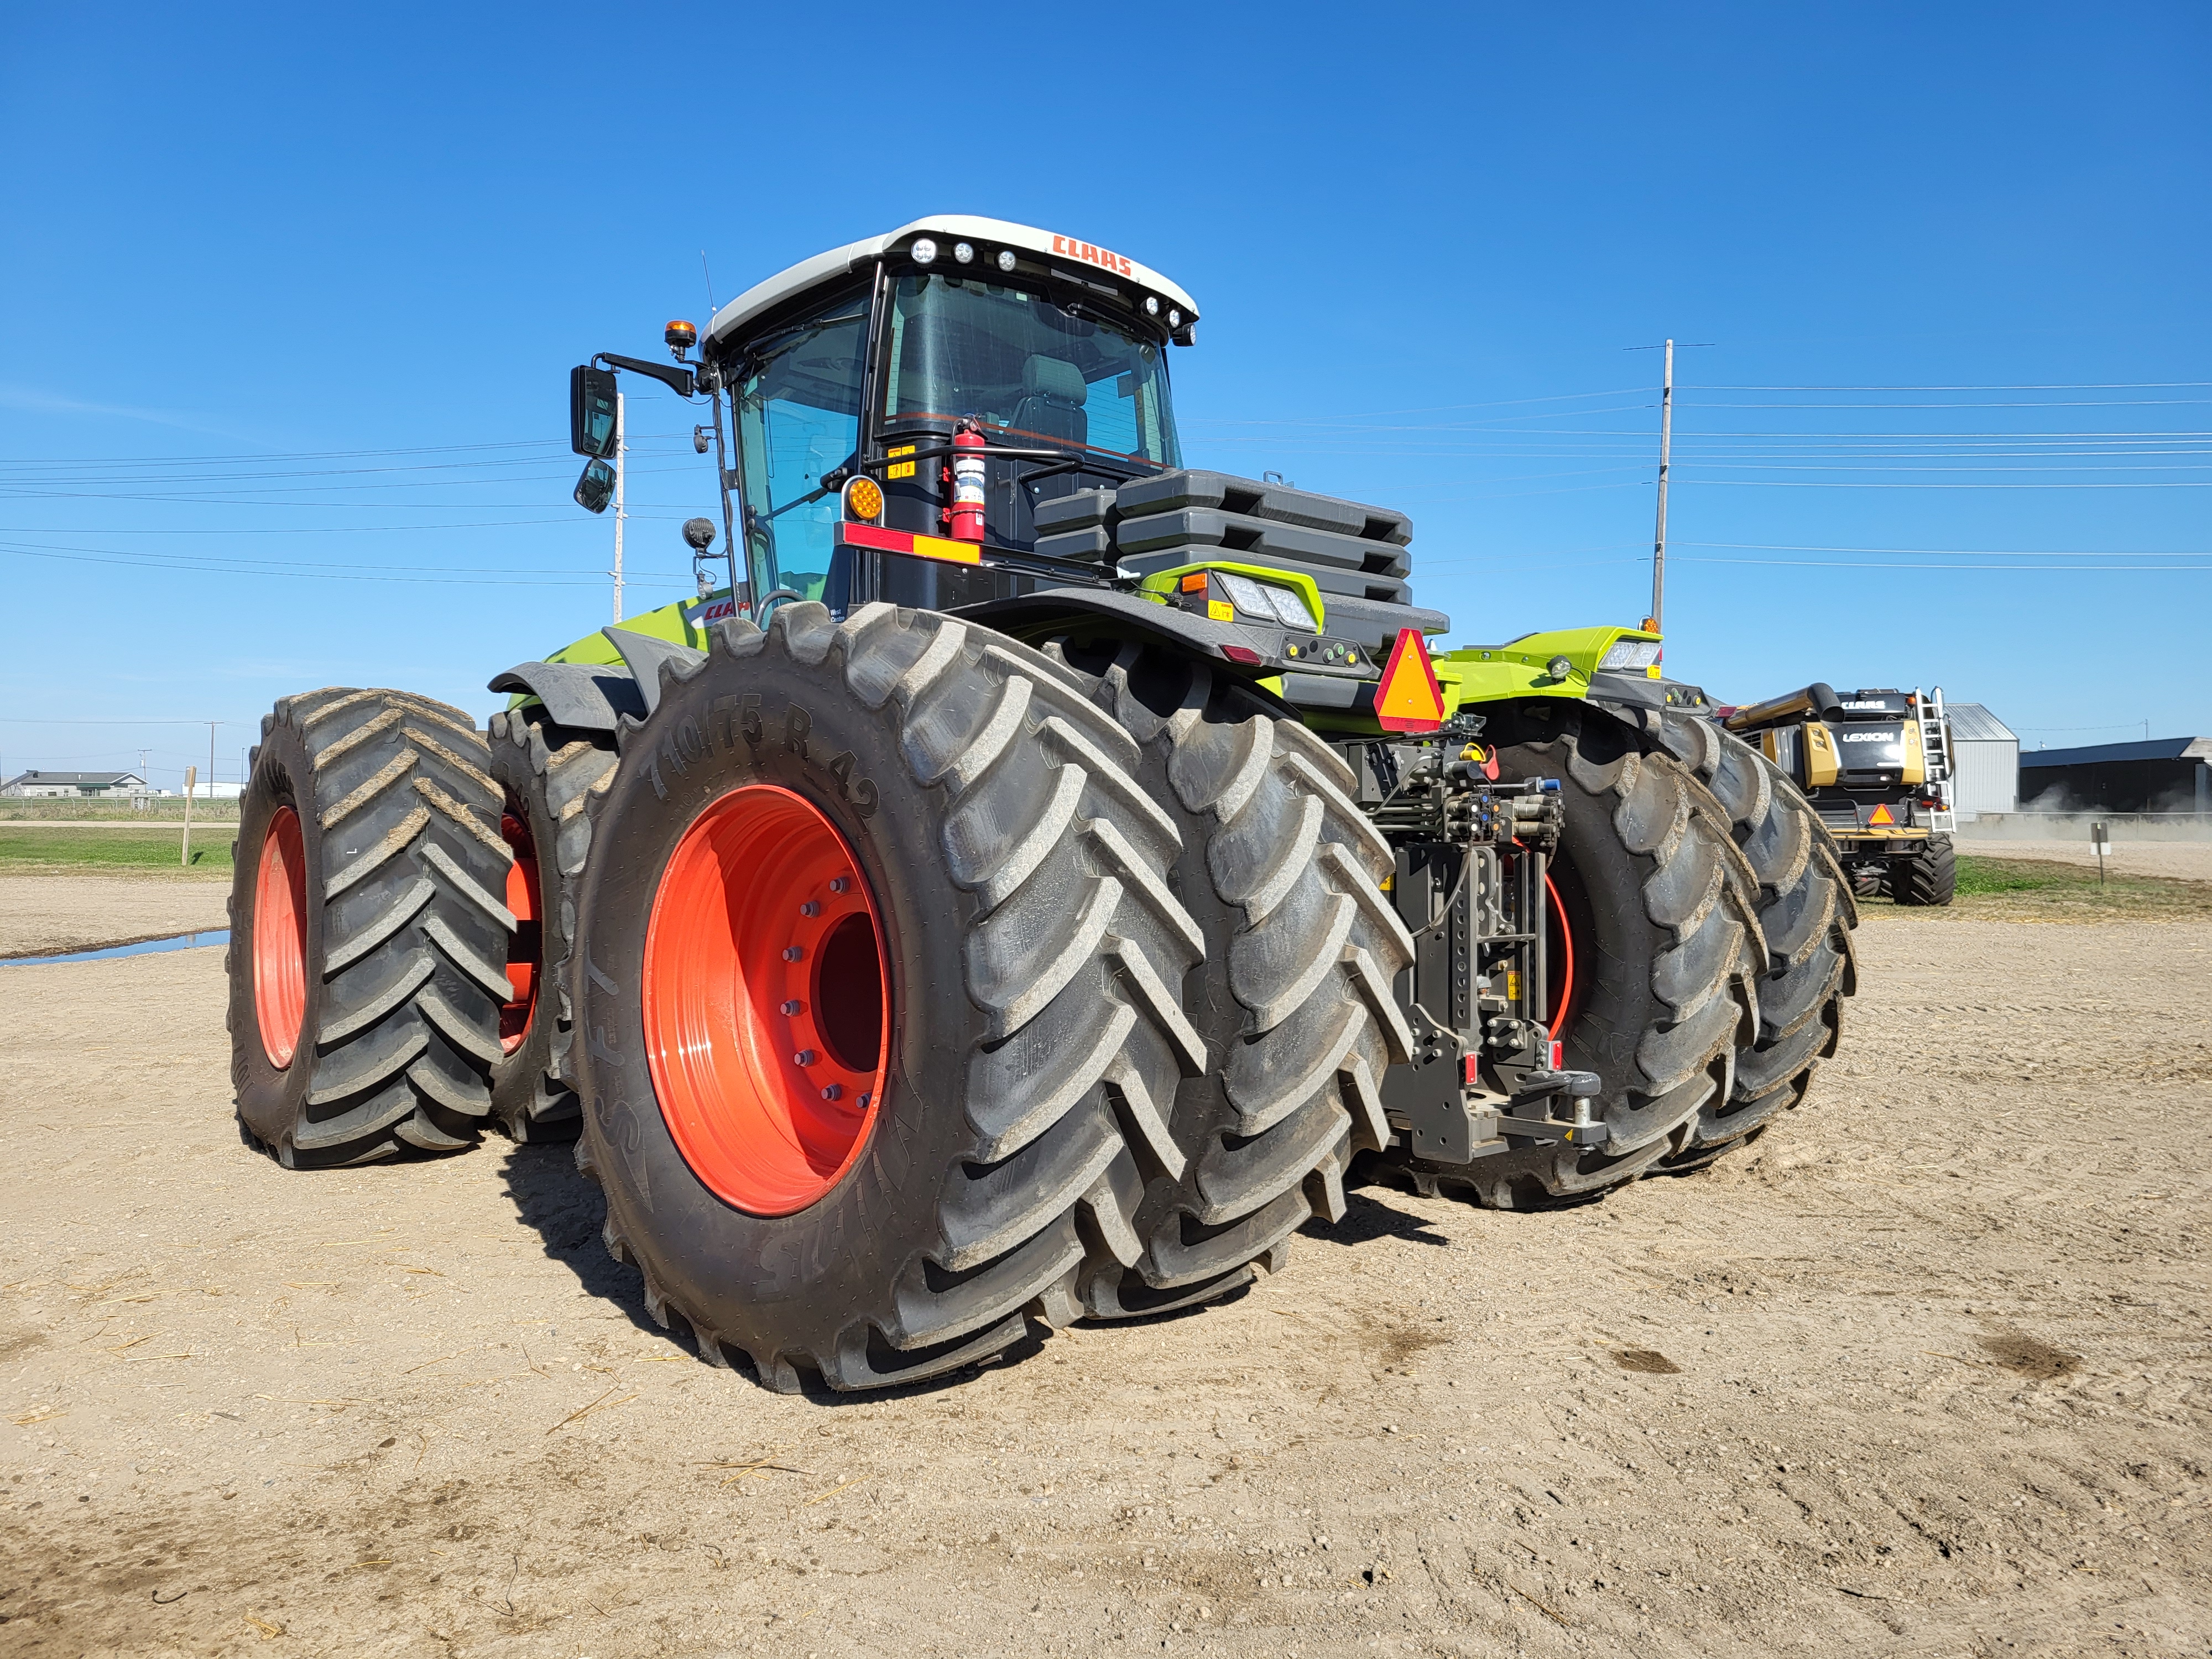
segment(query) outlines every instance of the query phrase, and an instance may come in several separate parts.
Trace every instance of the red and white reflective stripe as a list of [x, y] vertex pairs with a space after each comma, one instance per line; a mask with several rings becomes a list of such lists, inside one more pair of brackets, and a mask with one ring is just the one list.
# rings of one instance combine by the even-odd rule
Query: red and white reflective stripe
[[974, 544], [893, 530], [855, 522], [842, 522], [839, 526], [840, 539], [846, 544], [876, 550], [973, 565], [981, 563], [981, 549]]

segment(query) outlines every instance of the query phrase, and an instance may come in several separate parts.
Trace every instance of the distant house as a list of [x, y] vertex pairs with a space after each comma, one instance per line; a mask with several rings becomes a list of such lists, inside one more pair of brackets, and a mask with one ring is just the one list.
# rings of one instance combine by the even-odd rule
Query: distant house
[[1953, 751], [1953, 802], [1962, 824], [1985, 814], [2008, 814], [2016, 811], [2020, 751], [2018, 737], [1983, 704], [1965, 702], [1946, 702]]
[[0, 797], [30, 799], [123, 798], [153, 793], [143, 777], [130, 772], [65, 772], [27, 770], [0, 784]]
[[2103, 811], [2212, 815], [2212, 737], [2179, 738], [2022, 752], [2020, 757], [2020, 786], [2023, 807], [2043, 811]]

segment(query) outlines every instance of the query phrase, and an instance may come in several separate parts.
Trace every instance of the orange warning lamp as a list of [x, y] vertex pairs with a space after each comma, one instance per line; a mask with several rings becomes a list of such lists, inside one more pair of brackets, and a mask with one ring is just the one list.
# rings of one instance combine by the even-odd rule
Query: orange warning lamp
[[683, 361], [687, 352], [696, 345], [697, 337], [696, 327], [687, 320], [678, 319], [668, 321], [664, 329], [664, 340], [678, 361]]
[[850, 521], [872, 523], [879, 519], [884, 510], [884, 498], [882, 488], [872, 478], [862, 475], [854, 477], [844, 488], [844, 516]]

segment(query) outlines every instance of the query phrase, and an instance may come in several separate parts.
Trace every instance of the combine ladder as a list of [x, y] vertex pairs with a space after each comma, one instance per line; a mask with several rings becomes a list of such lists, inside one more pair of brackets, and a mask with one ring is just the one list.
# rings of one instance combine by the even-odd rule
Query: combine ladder
[[1954, 772], [1948, 726], [1942, 691], [1939, 685], [1929, 695], [1914, 694], [1929, 790], [1942, 804], [1929, 814], [1929, 827], [1936, 832], [1954, 832], [1956, 822], [1952, 782]]

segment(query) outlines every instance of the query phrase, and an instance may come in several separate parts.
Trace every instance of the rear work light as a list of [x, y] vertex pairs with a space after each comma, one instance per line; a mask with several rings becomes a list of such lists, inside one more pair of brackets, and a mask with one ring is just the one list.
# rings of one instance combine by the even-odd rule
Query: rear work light
[[1624, 638], [1616, 641], [1604, 653], [1599, 665], [1600, 672], [1635, 672], [1647, 669], [1658, 660], [1662, 647], [1659, 641], [1633, 640]]
[[1209, 573], [1230, 597], [1238, 611], [1256, 618], [1278, 621], [1288, 628], [1319, 632], [1320, 627], [1303, 594], [1292, 587], [1264, 582], [1232, 572], [1216, 570]]

